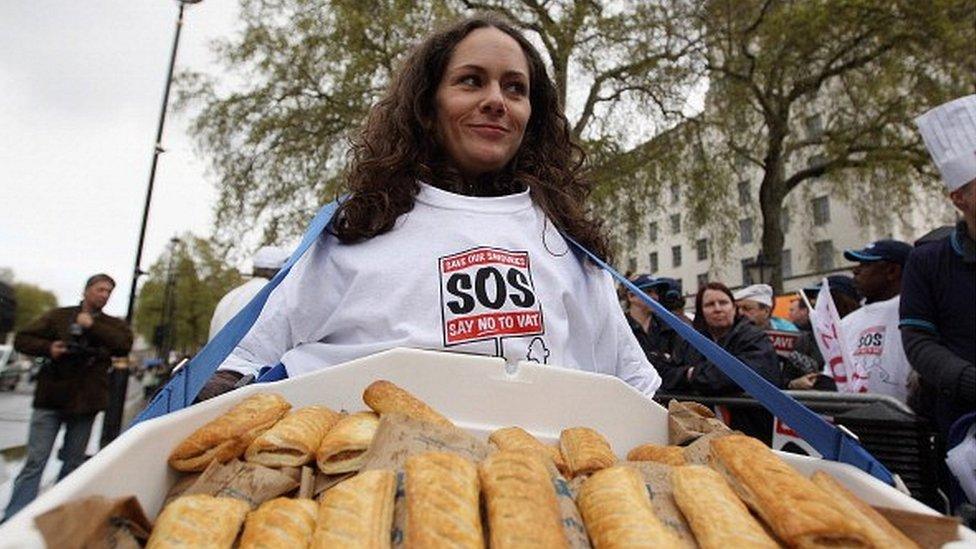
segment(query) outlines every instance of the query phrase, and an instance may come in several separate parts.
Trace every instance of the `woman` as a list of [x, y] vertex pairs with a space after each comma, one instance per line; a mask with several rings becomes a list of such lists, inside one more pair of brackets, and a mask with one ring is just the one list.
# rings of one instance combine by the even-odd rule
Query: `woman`
[[[700, 288], [696, 296], [694, 325], [697, 330], [729, 352], [775, 386], [782, 387], [782, 383], [778, 358], [767, 335], [742, 315], [737, 314], [732, 293], [723, 283], [710, 282]], [[664, 391], [678, 393], [692, 392], [712, 396], [741, 394], [741, 388], [717, 367], [694, 349], [686, 345], [679, 361], [680, 365], [664, 373]], [[770, 443], [772, 434], [772, 416], [763, 409], [739, 409], [731, 413], [730, 427]]]
[[601, 226], [586, 216], [583, 204], [592, 187], [582, 174], [583, 151], [571, 140], [569, 127], [539, 53], [512, 26], [491, 17], [470, 18], [428, 38], [407, 58], [386, 96], [373, 109], [352, 149], [344, 199], [327, 235], [320, 237], [270, 296], [255, 324], [204, 389], [203, 398], [228, 389], [241, 376], [281, 362], [292, 377], [394, 347], [403, 346], [503, 356], [508, 361], [528, 360], [617, 376], [649, 396], [661, 381], [642, 354], [617, 304], [610, 276], [571, 254], [562, 231], [605, 258], [609, 250]]

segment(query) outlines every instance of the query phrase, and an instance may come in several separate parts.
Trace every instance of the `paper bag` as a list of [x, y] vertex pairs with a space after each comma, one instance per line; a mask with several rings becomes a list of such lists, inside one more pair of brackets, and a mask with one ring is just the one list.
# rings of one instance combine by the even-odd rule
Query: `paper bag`
[[671, 481], [670, 477], [672, 466], [660, 463], [643, 461], [645, 462], [622, 462], [623, 465], [634, 467], [641, 473], [650, 496], [655, 515], [680, 538], [684, 546], [690, 549], [698, 547], [693, 534], [687, 522], [674, 501]]
[[232, 460], [225, 464], [213, 461], [191, 486], [184, 491], [182, 495], [203, 494], [240, 499], [249, 503], [252, 509], [256, 509], [261, 503], [286, 494], [298, 488], [299, 482], [287, 474], [274, 469], [237, 460]]
[[668, 426], [669, 438], [668, 445], [684, 445], [706, 434], [717, 431], [728, 431], [729, 429], [707, 406], [694, 402], [682, 402], [672, 399], [668, 404]]
[[103, 549], [116, 548], [135, 549], [143, 546], [148, 539], [152, 526], [136, 498], [132, 496], [115, 499], [110, 499], [100, 496], [94, 496], [61, 505], [36, 517], [35, 522], [48, 547], [66, 548]]

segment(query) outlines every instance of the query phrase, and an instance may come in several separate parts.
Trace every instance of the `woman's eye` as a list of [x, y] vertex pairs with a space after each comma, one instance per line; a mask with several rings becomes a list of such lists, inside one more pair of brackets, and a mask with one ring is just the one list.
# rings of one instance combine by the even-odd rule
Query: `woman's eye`
[[457, 82], [464, 85], [476, 87], [480, 84], [480, 80], [477, 75], [468, 75], [461, 77]]
[[509, 92], [518, 95], [525, 95], [527, 92], [527, 87], [524, 83], [520, 82], [512, 82], [507, 85], [506, 88]]

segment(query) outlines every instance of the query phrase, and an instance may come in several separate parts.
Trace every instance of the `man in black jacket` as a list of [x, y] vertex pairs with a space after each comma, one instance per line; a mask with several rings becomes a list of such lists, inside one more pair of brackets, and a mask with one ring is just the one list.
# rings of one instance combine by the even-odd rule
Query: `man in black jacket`
[[82, 302], [76, 306], [53, 309], [32, 322], [15, 336], [14, 345], [19, 352], [49, 359], [38, 375], [29, 432], [27, 461], [15, 481], [11, 498], [5, 512], [4, 521], [36, 498], [43, 472], [61, 425], [66, 426], [63, 445], [58, 455], [63, 463], [57, 480], [62, 479], [84, 461], [94, 418], [108, 404], [108, 372], [111, 367], [111, 358], [126, 356], [132, 345], [132, 334], [125, 321], [101, 313], [115, 286], [114, 280], [106, 274], [97, 274], [87, 280]]

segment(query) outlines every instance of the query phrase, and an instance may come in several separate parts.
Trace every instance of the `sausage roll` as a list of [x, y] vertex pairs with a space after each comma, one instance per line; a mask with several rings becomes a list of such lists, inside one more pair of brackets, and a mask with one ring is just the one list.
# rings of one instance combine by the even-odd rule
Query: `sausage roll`
[[337, 474], [358, 471], [362, 465], [365, 453], [372, 441], [379, 424], [379, 419], [374, 412], [359, 412], [341, 418], [323, 438], [316, 453], [316, 460], [319, 470], [326, 474]]
[[408, 458], [405, 466], [406, 480], [405, 490], [407, 511], [406, 534], [406, 547], [411, 548], [444, 547], [449, 546], [456, 549], [467, 548], [484, 548], [484, 543], [479, 502], [479, 483], [476, 465], [460, 455], [443, 452], [429, 452]]
[[562, 455], [566, 461], [569, 472], [573, 477], [583, 474], [589, 474], [601, 469], [612, 466], [617, 460], [609, 444], [597, 431], [584, 427], [577, 427], [563, 430], [560, 437], [560, 447]]
[[240, 457], [253, 440], [273, 425], [288, 412], [291, 406], [282, 396], [272, 393], [258, 393], [247, 398], [234, 406], [224, 414], [205, 424], [180, 443], [172, 452], [168, 460], [170, 466], [179, 471], [190, 472], [202, 471], [213, 461], [224, 463], [232, 459]]
[[238, 499], [197, 494], [177, 498], [164, 508], [157, 519], [147, 544], [147, 549], [184, 548], [206, 547], [213, 548], [231, 548], [250, 506], [247, 502]]
[[506, 450], [520, 452], [536, 452], [541, 454], [552, 461], [560, 472], [565, 474], [568, 470], [566, 463], [558, 447], [546, 445], [520, 427], [507, 427], [496, 430], [490, 434], [489, 439], [499, 450]]
[[701, 549], [724, 549], [730, 547], [778, 548], [779, 544], [772, 539], [760, 523], [756, 520], [717, 471], [697, 464], [672, 468], [671, 479], [674, 500], [689, 524]]
[[500, 451], [486, 458], [479, 467], [479, 476], [485, 498], [490, 535], [490, 546], [497, 549], [529, 547], [569, 547], [563, 528], [554, 487], [546, 467], [539, 455], [505, 451]]
[[887, 519], [870, 506], [857, 497], [828, 474], [818, 470], [811, 477], [812, 481], [832, 498], [839, 509], [846, 515], [855, 518], [865, 529], [865, 533], [870, 542], [877, 547], [904, 549], [918, 549], [918, 545], [890, 523]]
[[311, 546], [316, 549], [348, 548], [365, 549], [383, 549], [391, 547], [391, 536], [396, 485], [396, 474], [391, 470], [376, 469], [364, 472], [338, 484], [324, 493], [320, 500], [316, 528]]
[[627, 455], [627, 461], [652, 461], [674, 466], [681, 466], [687, 463], [684, 456], [684, 448], [677, 446], [664, 446], [652, 444], [643, 444], [632, 449]]
[[437, 412], [421, 400], [391, 382], [384, 380], [379, 380], [368, 386], [364, 392], [363, 399], [367, 406], [379, 414], [390, 413], [400, 413], [421, 421], [449, 426], [453, 426], [452, 422]]
[[579, 491], [577, 502], [587, 531], [595, 549], [642, 547], [676, 548], [683, 547], [682, 540], [655, 515], [647, 490], [640, 473], [632, 467], [616, 466], [598, 471], [584, 481]]
[[332, 410], [322, 406], [309, 406], [290, 413], [252, 442], [245, 452], [246, 461], [270, 467], [298, 467], [304, 465], [313, 459], [316, 451], [319, 447], [323, 438], [341, 416]]
[[789, 546], [805, 548], [828, 547], [867, 547], [869, 543], [862, 526], [840, 509], [836, 500], [808, 479], [793, 469], [757, 439], [743, 435], [731, 435], [711, 441], [711, 463], [725, 478], [742, 500], [765, 521], [777, 536]]
[[317, 503], [310, 499], [294, 499], [281, 497], [267, 501], [247, 516], [239, 549], [288, 549], [295, 548], [302, 549], [308, 547], [315, 529], [317, 510]]

